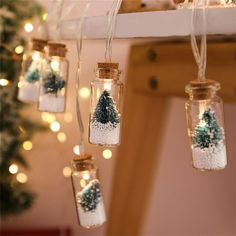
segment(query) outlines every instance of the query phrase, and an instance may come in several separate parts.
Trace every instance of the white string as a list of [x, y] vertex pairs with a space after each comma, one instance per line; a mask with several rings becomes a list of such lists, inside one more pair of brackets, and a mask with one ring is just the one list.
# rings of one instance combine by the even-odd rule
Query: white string
[[78, 66], [76, 78], [76, 109], [77, 119], [80, 131], [80, 135], [79, 146], [80, 153], [83, 153], [85, 148], [84, 147], [84, 127], [83, 123], [82, 118], [79, 101], [79, 87], [81, 68], [81, 60], [82, 46], [84, 35], [84, 20], [90, 7], [93, 0], [87, 0], [87, 2], [84, 10], [79, 21], [78, 28], [78, 36], [76, 40], [76, 46], [78, 58]]
[[111, 62], [112, 54], [112, 41], [114, 37], [116, 21], [117, 15], [122, 2], [122, 0], [114, 0], [108, 14], [107, 34], [106, 45], [105, 56], [105, 60]]
[[62, 13], [63, 3], [64, 5], [64, 0], [56, 0], [56, 39], [58, 40], [60, 37], [60, 26]]
[[203, 32], [201, 38], [200, 53], [199, 51], [196, 38], [195, 35], [195, 26], [197, 15], [196, 11], [198, 6], [199, 1], [197, 0], [195, 0], [193, 6], [192, 10], [191, 25], [191, 44], [194, 57], [198, 66], [198, 79], [200, 80], [204, 80], [205, 78], [206, 65], [207, 57], [207, 50], [206, 23], [206, 8], [208, 5], [209, 0], [203, 0], [202, 13], [202, 26]]

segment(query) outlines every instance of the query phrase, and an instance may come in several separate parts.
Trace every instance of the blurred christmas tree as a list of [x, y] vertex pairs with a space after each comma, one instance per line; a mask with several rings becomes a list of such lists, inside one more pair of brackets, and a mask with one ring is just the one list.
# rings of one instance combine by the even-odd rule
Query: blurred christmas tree
[[34, 197], [32, 193], [27, 191], [25, 184], [17, 182], [14, 175], [9, 172], [9, 167], [14, 163], [27, 167], [27, 163], [21, 153], [21, 149], [23, 142], [30, 139], [35, 131], [45, 129], [41, 124], [37, 124], [22, 116], [21, 111], [23, 104], [16, 100], [18, 79], [22, 56], [22, 54], [15, 54], [15, 48], [20, 45], [25, 47], [26, 41], [20, 36], [19, 32], [23, 27], [24, 22], [31, 19], [36, 16], [42, 16], [43, 12], [42, 7], [32, 0], [0, 0], [0, 32], [1, 36], [0, 47], [0, 102], [0, 152], [0, 216], [5, 217], [9, 215], [18, 213], [32, 205]]
[[97, 206], [98, 205], [101, 198], [101, 195], [99, 183], [97, 180], [93, 180], [95, 181], [91, 181], [83, 190], [80, 197], [79, 198], [79, 202], [81, 205], [81, 206], [85, 212], [89, 211], [93, 211], [96, 210]]
[[224, 133], [222, 127], [219, 126], [217, 119], [213, 110], [209, 109], [207, 109], [203, 114], [199, 124], [195, 127], [194, 135], [193, 138], [193, 142], [196, 147], [200, 147], [201, 149], [208, 148], [211, 146], [217, 146], [219, 142], [223, 140], [224, 138]]
[[110, 122], [115, 126], [119, 123], [119, 115], [114, 102], [110, 94], [107, 90], [104, 90], [98, 101], [95, 111], [93, 115], [93, 121], [99, 122], [103, 124]]

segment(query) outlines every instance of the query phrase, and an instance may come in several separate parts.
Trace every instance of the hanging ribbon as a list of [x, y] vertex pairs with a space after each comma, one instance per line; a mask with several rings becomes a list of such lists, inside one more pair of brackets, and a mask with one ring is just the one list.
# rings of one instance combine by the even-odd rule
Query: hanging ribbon
[[114, 0], [108, 14], [107, 34], [106, 43], [105, 58], [106, 62], [111, 62], [112, 54], [112, 41], [114, 37], [116, 21], [117, 15], [122, 2], [122, 0]]
[[202, 11], [202, 26], [203, 32], [201, 38], [200, 52], [199, 50], [195, 34], [195, 25], [197, 21], [197, 7], [199, 7], [199, 0], [195, 0], [193, 6], [192, 10], [191, 25], [191, 44], [194, 57], [198, 66], [198, 80], [204, 80], [205, 78], [206, 67], [207, 55], [207, 48], [206, 25], [206, 8], [208, 5], [209, 0], [203, 0]]
[[82, 118], [80, 107], [79, 98], [79, 87], [81, 68], [81, 62], [82, 46], [84, 35], [84, 20], [90, 7], [93, 0], [87, 0], [87, 2], [84, 10], [79, 21], [78, 28], [78, 37], [76, 41], [76, 46], [78, 58], [78, 68], [76, 78], [76, 109], [77, 119], [80, 131], [80, 135], [79, 146], [80, 153], [84, 153], [85, 150], [84, 145], [84, 127], [83, 123]]

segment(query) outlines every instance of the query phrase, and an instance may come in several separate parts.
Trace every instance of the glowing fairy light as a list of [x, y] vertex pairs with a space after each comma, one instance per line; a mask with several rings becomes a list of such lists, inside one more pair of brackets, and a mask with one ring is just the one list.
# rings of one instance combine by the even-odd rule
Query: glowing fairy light
[[32, 24], [33, 23], [27, 22], [24, 26], [25, 31], [28, 32], [32, 32], [34, 28]]
[[15, 53], [18, 54], [22, 54], [24, 51], [24, 47], [21, 45], [19, 45], [15, 47]]
[[64, 117], [64, 121], [67, 123], [68, 123], [72, 122], [73, 118], [72, 114], [68, 112], [69, 113], [65, 113]]
[[75, 145], [77, 146], [74, 146], [73, 150], [74, 154], [79, 155], [80, 155], [80, 150], [79, 145]]
[[22, 173], [18, 173], [16, 176], [16, 180], [21, 183], [26, 183], [28, 180], [28, 178], [26, 174]]
[[28, 151], [32, 149], [33, 145], [31, 141], [26, 141], [24, 142], [23, 143], [23, 148]]
[[103, 152], [103, 157], [106, 159], [110, 159], [112, 156], [112, 151], [108, 149], [105, 149]]
[[88, 98], [90, 95], [90, 90], [86, 87], [84, 87], [80, 89], [79, 92], [80, 97], [84, 98]]
[[72, 171], [70, 167], [67, 166], [63, 168], [63, 173], [64, 177], [69, 178], [71, 175]]
[[85, 180], [89, 180], [90, 179], [90, 175], [88, 171], [84, 171], [82, 174], [82, 178]]
[[7, 86], [9, 83], [10, 82], [6, 79], [0, 79], [0, 86]]
[[60, 129], [60, 123], [56, 121], [52, 122], [50, 125], [50, 129], [54, 132], [58, 132]]
[[16, 174], [18, 171], [18, 166], [15, 164], [11, 164], [9, 168], [9, 172], [12, 174]]
[[59, 132], [57, 135], [57, 137], [58, 141], [62, 143], [66, 141], [66, 134], [63, 132]]

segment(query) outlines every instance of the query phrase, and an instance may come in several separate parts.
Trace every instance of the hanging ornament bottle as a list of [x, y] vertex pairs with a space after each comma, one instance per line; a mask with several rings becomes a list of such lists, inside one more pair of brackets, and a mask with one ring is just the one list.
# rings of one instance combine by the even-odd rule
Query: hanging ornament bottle
[[221, 98], [217, 96], [217, 92], [220, 88], [220, 84], [212, 80], [204, 80], [202, 81], [196, 80], [190, 82], [186, 87], [186, 91], [190, 97], [185, 105], [187, 117], [188, 127], [188, 134], [190, 138], [191, 150], [192, 148], [193, 167], [202, 170], [215, 170], [224, 169], [227, 164], [227, 160], [225, 138], [225, 133], [223, 111], [223, 106]]
[[22, 67], [19, 84], [18, 85], [19, 89], [18, 90], [18, 99], [23, 102], [38, 102], [39, 94], [40, 80], [40, 76], [42, 68], [42, 65], [45, 59], [44, 47], [46, 46], [47, 42], [46, 40], [38, 39], [34, 38], [31, 42], [31, 48], [28, 53], [25, 53], [23, 57]]
[[68, 74], [68, 70], [69, 64], [65, 57], [67, 50], [65, 44], [55, 43], [48, 43], [48, 51], [49, 55], [47, 60], [43, 67], [40, 90], [39, 103], [38, 109], [41, 111], [57, 113], [61, 113], [65, 111], [66, 97], [66, 91]]
[[97, 169], [96, 169], [91, 155], [87, 154], [83, 154], [73, 159], [72, 164], [73, 168], [72, 173], [72, 183], [73, 187], [76, 206], [78, 219], [79, 223], [82, 227], [89, 228], [97, 227], [103, 224], [106, 220], [105, 210], [104, 207], [103, 200], [100, 187], [100, 183], [97, 176]]
[[119, 145], [120, 141], [121, 117], [121, 100], [122, 96], [123, 84], [119, 80], [120, 72], [118, 68], [118, 63], [98, 63], [98, 67], [96, 70], [96, 78], [91, 84], [91, 106], [89, 126], [89, 141], [91, 144], [106, 145]]

